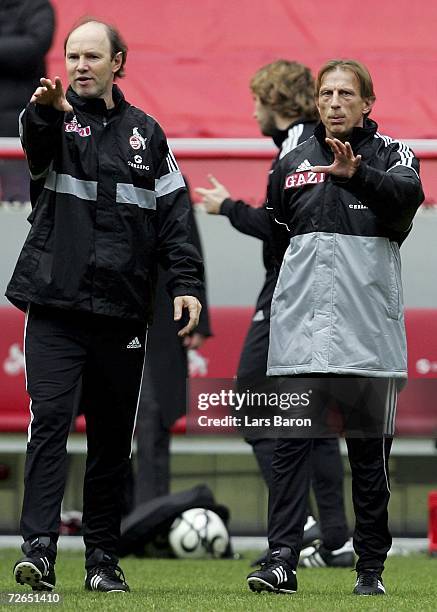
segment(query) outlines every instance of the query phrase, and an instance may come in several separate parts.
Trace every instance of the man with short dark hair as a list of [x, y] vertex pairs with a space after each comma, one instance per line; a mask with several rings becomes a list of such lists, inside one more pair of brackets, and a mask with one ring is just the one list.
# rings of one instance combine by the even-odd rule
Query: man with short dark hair
[[[313, 386], [319, 389], [314, 410], [322, 410], [321, 398], [328, 396], [336, 400], [341, 411], [355, 418], [376, 413], [383, 426], [370, 434], [363, 425], [346, 437], [353, 482], [352, 486], [355, 515], [354, 547], [357, 554], [355, 595], [378, 595], [386, 593], [381, 576], [391, 543], [387, 510], [390, 495], [388, 461], [393, 434], [397, 392], [407, 377], [406, 343], [401, 284], [399, 247], [410, 231], [414, 215], [423, 198], [418, 161], [406, 145], [378, 133], [376, 123], [368, 118], [375, 100], [371, 78], [365, 66], [353, 60], [332, 60], [320, 69], [316, 87], [316, 101], [321, 120], [312, 137], [281, 160], [272, 177], [269, 199], [276, 219], [288, 228], [290, 240], [273, 298], [268, 363], [268, 375], [286, 377], [297, 389], [307, 375]], [[247, 576], [248, 584], [253, 591], [292, 593], [297, 590], [296, 571], [304, 523], [312, 442], [305, 438], [285, 438], [278, 440], [273, 461], [269, 505], [269, 559], [261, 568]]]
[[189, 204], [185, 184], [159, 123], [139, 109], [130, 105], [113, 81], [124, 67], [127, 49], [117, 31], [103, 22], [88, 20], [74, 27], [66, 39], [65, 58], [70, 87], [64, 92], [60, 78], [42, 78], [21, 118], [23, 143], [33, 180], [41, 182], [30, 219], [32, 226], [7, 289], [7, 298], [27, 313], [25, 339], [27, 387], [32, 402], [25, 470], [25, 487], [21, 523], [24, 556], [14, 567], [15, 580], [36, 590], [52, 590], [55, 585], [55, 565], [60, 509], [65, 483], [67, 438], [73, 411], [75, 391], [82, 379], [82, 402], [87, 424], [87, 460], [84, 487], [83, 521], [86, 562], [86, 589], [108, 592], [129, 590], [115, 555], [120, 531], [122, 491], [129, 464], [146, 345], [147, 323], [151, 322], [158, 261], [168, 270], [168, 289], [174, 301], [174, 319], [180, 321], [183, 308], [188, 308], [189, 320], [178, 333], [182, 338], [196, 327], [201, 307], [197, 297], [203, 283], [203, 265], [196, 249], [189, 242]]
[[[240, 200], [234, 200], [223, 185], [210, 175], [213, 187], [209, 189], [200, 188], [196, 190], [202, 197], [202, 202], [208, 213], [227, 216], [234, 228], [243, 233], [261, 239], [263, 243], [263, 260], [266, 272], [265, 281], [257, 300], [255, 311], [241, 354], [237, 374], [238, 390], [245, 391], [265, 382], [269, 337], [271, 303], [284, 251], [288, 247], [289, 236], [282, 226], [273, 222], [266, 206], [255, 208]], [[251, 79], [250, 86], [254, 101], [254, 116], [263, 135], [271, 137], [279, 150], [272, 166], [273, 170], [284, 156], [311, 136], [317, 123], [318, 115], [314, 99], [314, 79], [308, 67], [295, 61], [277, 60], [260, 68]], [[321, 529], [310, 517], [305, 535], [305, 544], [309, 544], [302, 556], [302, 564], [309, 567], [354, 566], [354, 554], [350, 543], [344, 507], [343, 490], [343, 467], [337, 438], [318, 438], [314, 443], [312, 484], [317, 503]], [[266, 485], [269, 489], [272, 483], [271, 466], [276, 439], [259, 434], [246, 435], [246, 440], [252, 447]], [[308, 546], [317, 540], [317, 546]]]

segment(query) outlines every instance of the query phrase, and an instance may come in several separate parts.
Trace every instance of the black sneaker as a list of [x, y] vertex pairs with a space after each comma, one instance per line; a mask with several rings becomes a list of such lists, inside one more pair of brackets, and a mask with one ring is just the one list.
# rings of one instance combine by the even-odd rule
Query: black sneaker
[[289, 562], [291, 552], [289, 548], [274, 549], [270, 554], [267, 561], [261, 564], [261, 568], [251, 573], [247, 577], [247, 582], [251, 590], [258, 593], [264, 591], [277, 593], [291, 594], [297, 592], [297, 585], [296, 572], [292, 567]]
[[[318, 543], [321, 541], [322, 536], [319, 524], [311, 515], [308, 515], [307, 520], [304, 527], [304, 532], [302, 542], [302, 549]], [[251, 567], [255, 567], [259, 565], [263, 564], [267, 562], [269, 553], [269, 549], [267, 549], [256, 559], [250, 564]]]
[[87, 571], [85, 579], [85, 588], [90, 591], [113, 592], [127, 592], [131, 590], [126, 582], [124, 574], [118, 564], [118, 559], [115, 557], [99, 549], [95, 549], [92, 554], [86, 561], [86, 567]]
[[302, 550], [299, 561], [299, 567], [313, 568], [332, 567], [353, 568], [355, 565], [355, 557], [353, 547], [351, 542], [349, 539], [341, 548], [331, 551], [327, 550], [322, 544], [308, 547]]
[[52, 591], [55, 586], [56, 580], [54, 568], [56, 555], [55, 548], [49, 537], [37, 537], [23, 543], [21, 548], [25, 556], [15, 564], [13, 572], [16, 582], [23, 585], [27, 584], [37, 591]]
[[353, 594], [364, 596], [377, 595], [385, 595], [386, 593], [380, 573], [376, 570], [369, 569], [358, 572], [358, 574]]

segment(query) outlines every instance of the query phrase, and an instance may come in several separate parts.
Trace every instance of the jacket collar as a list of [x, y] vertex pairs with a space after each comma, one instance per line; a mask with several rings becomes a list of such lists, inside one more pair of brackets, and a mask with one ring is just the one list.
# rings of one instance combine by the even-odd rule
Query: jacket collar
[[283, 143], [289, 135], [289, 130], [295, 126], [300, 124], [311, 123], [315, 124], [314, 120], [303, 119], [299, 119], [294, 121], [284, 130], [276, 129], [272, 135], [272, 139], [277, 147], [280, 149]]
[[75, 108], [83, 112], [98, 115], [105, 115], [120, 112], [124, 106], [128, 104], [126, 101], [122, 92], [117, 85], [113, 84], [112, 93], [115, 107], [112, 109], [107, 109], [106, 105], [103, 99], [99, 98], [87, 98], [81, 97], [69, 86], [67, 90], [66, 97], [68, 101]]
[[[351, 144], [352, 150], [357, 150], [369, 142], [372, 141], [378, 129], [377, 123], [369, 118], [365, 118], [363, 127], [354, 127], [348, 140]], [[325, 149], [331, 150], [325, 142], [326, 134], [325, 126], [320, 121], [314, 130], [314, 134], [321, 146]]]

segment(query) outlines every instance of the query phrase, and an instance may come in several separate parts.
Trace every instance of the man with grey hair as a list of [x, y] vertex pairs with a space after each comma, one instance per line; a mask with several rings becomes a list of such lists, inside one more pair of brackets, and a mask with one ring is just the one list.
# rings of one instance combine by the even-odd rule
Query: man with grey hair
[[[316, 101], [321, 120], [312, 137], [281, 160], [272, 177], [269, 199], [276, 219], [287, 226], [290, 240], [273, 298], [268, 363], [268, 375], [282, 377], [296, 389], [309, 383], [318, 390], [313, 396], [313, 414], [322, 410], [322, 397], [335, 399], [342, 414], [353, 418], [361, 426], [345, 432], [353, 482], [352, 487], [356, 522], [353, 540], [357, 555], [355, 595], [383, 595], [385, 591], [381, 576], [391, 543], [387, 510], [390, 493], [388, 463], [393, 434], [397, 392], [407, 377], [406, 343], [402, 297], [399, 247], [410, 231], [414, 215], [424, 196], [419, 176], [419, 164], [412, 151], [404, 144], [378, 132], [376, 123], [368, 118], [375, 101], [372, 81], [367, 68], [355, 60], [331, 60], [320, 69], [316, 85]], [[296, 570], [304, 524], [312, 440], [300, 437], [284, 437], [277, 442], [272, 467], [273, 485], [270, 489], [268, 531], [270, 551], [267, 563], [247, 577], [249, 587], [255, 592], [294, 593], [297, 589]], [[367, 416], [377, 415], [381, 425], [371, 431], [366, 429]]]

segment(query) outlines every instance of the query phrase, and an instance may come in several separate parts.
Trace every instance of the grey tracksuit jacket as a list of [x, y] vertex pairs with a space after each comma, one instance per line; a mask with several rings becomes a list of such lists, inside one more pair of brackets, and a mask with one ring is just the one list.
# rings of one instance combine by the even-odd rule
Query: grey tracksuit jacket
[[354, 128], [350, 140], [354, 153], [363, 156], [356, 174], [350, 180], [339, 180], [328, 174], [314, 174], [310, 166], [329, 165], [333, 160], [333, 154], [325, 142], [325, 130], [322, 124], [317, 127], [314, 136], [282, 158], [270, 180], [269, 205], [277, 222], [285, 224], [290, 232], [290, 244], [285, 254], [272, 302], [269, 354], [267, 368], [268, 375], [301, 375], [317, 373], [403, 378], [407, 377], [407, 357], [399, 247], [410, 231], [413, 217], [424, 196], [419, 176], [419, 163], [414, 154], [405, 144], [378, 133], [376, 123], [366, 118], [363, 128]]

